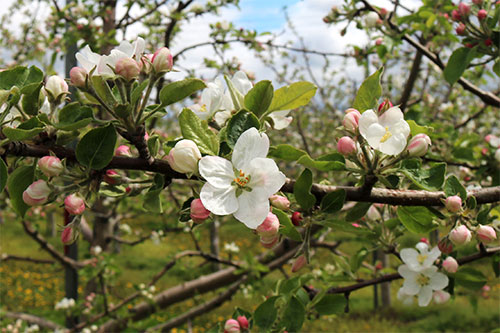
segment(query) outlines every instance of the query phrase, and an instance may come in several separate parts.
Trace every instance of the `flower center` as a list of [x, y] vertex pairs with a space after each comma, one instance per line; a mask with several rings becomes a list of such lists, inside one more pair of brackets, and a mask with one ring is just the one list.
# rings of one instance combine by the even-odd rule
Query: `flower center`
[[416, 280], [419, 285], [423, 287], [424, 286], [428, 285], [430, 281], [430, 279], [429, 277], [422, 274], [420, 274]]
[[232, 185], [237, 187], [236, 188], [236, 197], [238, 197], [243, 193], [241, 192], [246, 191], [251, 192], [252, 190], [253, 189], [246, 185], [250, 182], [251, 176], [251, 175], [246, 176], [244, 172], [241, 170], [234, 170], [235, 174], [235, 178], [233, 180]]
[[206, 104], [202, 104], [204, 105], [201, 105], [200, 110], [200, 112], [207, 112], [207, 109]]
[[425, 260], [426, 260], [428, 256], [426, 255], [421, 255], [421, 254], [417, 256], [417, 261], [421, 264], [423, 264]]
[[385, 133], [381, 139], [380, 142], [383, 143], [389, 139], [392, 135], [392, 134], [389, 130], [387, 126], [385, 128], [386, 133], [385, 131]]

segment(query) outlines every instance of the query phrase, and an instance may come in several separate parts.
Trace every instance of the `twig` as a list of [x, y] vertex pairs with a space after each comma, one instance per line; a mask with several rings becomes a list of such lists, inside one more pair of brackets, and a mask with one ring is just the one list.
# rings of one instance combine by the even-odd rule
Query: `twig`
[[412, 91], [419, 74], [422, 61], [423, 53], [417, 49], [413, 62], [408, 79], [405, 86], [401, 97], [398, 103], [400, 105], [400, 109], [404, 112], [406, 107]]
[[66, 329], [58, 324], [44, 318], [38, 317], [30, 314], [18, 312], [0, 311], [0, 318], [5, 317], [7, 318], [20, 319], [27, 322], [38, 325], [41, 327], [46, 328], [53, 330], [57, 330], [59, 332], [68, 332]]
[[10, 260], [21, 261], [27, 261], [32, 263], [45, 264], [52, 264], [56, 262], [54, 260], [46, 259], [39, 259], [28, 257], [23, 257], [15, 255], [3, 254], [2, 254], [0, 258], [0, 262], [5, 262]]
[[136, 240], [132, 241], [123, 239], [118, 236], [113, 235], [113, 236], [107, 238], [110, 239], [111, 239], [121, 244], [129, 245], [130, 246], [134, 246], [143, 242], [151, 238], [151, 236], [149, 235], [143, 236]]
[[478, 117], [487, 110], [487, 109], [489, 105], [484, 105], [481, 109], [472, 115], [467, 118], [467, 119], [460, 123], [455, 125], [454, 128], [454, 129], [458, 129], [466, 125], [472, 120]]
[[107, 315], [109, 314], [109, 310], [107, 296], [107, 291], [102, 272], [100, 272], [99, 275], [99, 281], [101, 288], [102, 293], [103, 295], [103, 299], [104, 311], [105, 315]]

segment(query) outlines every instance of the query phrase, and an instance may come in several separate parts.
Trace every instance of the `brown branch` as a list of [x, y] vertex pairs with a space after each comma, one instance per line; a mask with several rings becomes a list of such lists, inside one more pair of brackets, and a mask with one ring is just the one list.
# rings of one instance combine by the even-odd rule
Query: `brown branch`
[[56, 330], [62, 332], [67, 332], [67, 330], [63, 327], [58, 324], [48, 320], [44, 318], [38, 317], [30, 314], [18, 312], [0, 311], [0, 318], [6, 317], [7, 318], [20, 319], [39, 326], [45, 328], [52, 330]]
[[151, 238], [151, 236], [149, 235], [143, 236], [138, 239], [133, 241], [129, 240], [121, 239], [123, 238], [114, 235], [110, 237], [107, 238], [110, 239], [111, 239], [121, 244], [129, 245], [130, 246], [134, 246], [143, 242]]
[[404, 112], [406, 107], [412, 91], [419, 74], [422, 61], [423, 53], [417, 49], [413, 62], [408, 79], [405, 86], [401, 97], [397, 104], [400, 104], [400, 109]]
[[2, 254], [0, 258], [0, 262], [5, 262], [10, 260], [21, 261], [25, 261], [33, 263], [42, 264], [52, 264], [56, 262], [54, 260], [46, 259], [37, 259], [35, 258], [18, 256], [16, 255]]
[[467, 119], [460, 123], [455, 125], [454, 128], [454, 129], [458, 129], [466, 125], [472, 120], [478, 117], [487, 110], [488, 106], [489, 105], [484, 105], [481, 109], [472, 115], [467, 118]]

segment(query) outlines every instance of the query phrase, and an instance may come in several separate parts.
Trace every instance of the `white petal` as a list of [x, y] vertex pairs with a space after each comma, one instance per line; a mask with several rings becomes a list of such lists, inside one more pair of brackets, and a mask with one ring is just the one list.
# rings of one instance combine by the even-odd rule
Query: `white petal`
[[134, 46], [129, 42], [125, 40], [123, 40], [119, 45], [118, 47], [114, 48], [111, 52], [111, 53], [118, 51], [125, 54], [126, 56], [131, 58], [133, 56], [134, 52]]
[[426, 255], [428, 251], [428, 244], [427, 244], [423, 242], [420, 242], [415, 245], [417, 246], [415, 246], [422, 255]]
[[291, 110], [285, 110], [281, 111], [276, 111], [270, 114], [270, 117], [273, 121], [274, 125], [274, 129], [279, 130], [283, 129], [289, 126], [293, 119], [292, 117], [287, 117], [287, 116], [290, 111]]
[[250, 162], [249, 167], [246, 169], [251, 177], [250, 183], [247, 185], [250, 187], [256, 192], [256, 195], [260, 195], [263, 200], [268, 198], [272, 195], [279, 191], [286, 181], [286, 177], [279, 169], [274, 160], [267, 158], [256, 158]]
[[230, 111], [222, 111], [215, 113], [215, 114], [214, 118], [217, 124], [222, 127], [225, 123], [231, 116], [231, 115]]
[[378, 122], [384, 127], [390, 127], [404, 119], [404, 116], [402, 112], [399, 108], [400, 107], [394, 107], [390, 108], [385, 112], [378, 118]]
[[381, 144], [381, 140], [384, 135], [385, 135], [386, 131], [384, 127], [377, 123], [373, 123], [367, 130], [367, 132], [365, 138], [368, 142], [371, 147], [375, 149], [379, 149], [379, 147]]
[[402, 133], [392, 133], [392, 136], [386, 141], [382, 143], [380, 143], [380, 145], [378, 149], [379, 150], [383, 153], [389, 155], [397, 155], [402, 152], [405, 148], [407, 143], [406, 138]]
[[216, 156], [204, 156], [200, 161], [198, 167], [199, 167], [199, 171], [203, 178], [214, 187], [225, 188], [230, 186], [234, 179], [234, 172], [232, 164], [227, 160], [223, 158]]
[[[410, 248], [406, 248], [401, 250], [400, 254], [401, 258], [405, 264], [407, 264], [410, 269], [415, 271], [418, 266], [419, 266], [417, 256], [418, 258], [419, 253], [414, 249]], [[400, 273], [403, 277], [405, 276]]]
[[206, 209], [217, 215], [226, 215], [234, 213], [238, 208], [238, 202], [235, 193], [235, 188], [231, 186], [224, 188], [218, 188], [213, 186], [209, 183], [205, 183], [200, 193], [200, 198], [202, 202]]
[[109, 56], [107, 56], [103, 55], [99, 60], [95, 74], [105, 74], [114, 75], [114, 74], [111, 68], [108, 66], [109, 62]]
[[440, 290], [444, 288], [448, 285], [449, 280], [447, 276], [442, 273], [438, 272], [433, 275], [430, 278], [429, 286], [434, 290]]
[[435, 266], [431, 266], [426, 268], [422, 270], [421, 269], [421, 273], [429, 277], [432, 277], [437, 271], [437, 267]]
[[138, 37], [136, 41], [134, 43], [134, 53], [135, 59], [136, 61], [140, 60], [141, 56], [144, 52], [145, 48], [145, 42], [143, 38], [139, 37]]
[[427, 257], [423, 264], [424, 267], [428, 267], [432, 265], [437, 259], [440, 256], [441, 252], [438, 247], [434, 247], [430, 252], [428, 252]]
[[432, 290], [430, 287], [426, 286], [426, 287], [421, 288], [419, 293], [418, 294], [418, 302], [419, 306], [424, 307], [422, 306], [427, 306], [430, 302], [432, 298], [432, 294], [433, 294]]
[[268, 214], [269, 210], [269, 201], [267, 198], [263, 198], [255, 194], [255, 192], [247, 192], [245, 191], [237, 198], [238, 202], [238, 210], [232, 215], [237, 219], [245, 224], [248, 228], [255, 229], [265, 220]]
[[415, 279], [416, 275], [417, 277], [417, 272], [416, 272], [413, 270], [407, 265], [400, 265], [398, 268], [398, 273], [405, 279], [411, 278]]
[[387, 126], [389, 130], [392, 134], [398, 133], [402, 134], [405, 138], [406, 139], [410, 133], [410, 128], [408, 124], [405, 120], [401, 119], [400, 121], [390, 125], [391, 126]]
[[237, 71], [239, 72], [236, 72], [231, 80], [234, 86], [241, 94], [245, 95], [249, 92], [248, 91], [252, 89], [252, 84], [245, 73], [241, 71]]
[[421, 288], [420, 285], [418, 285], [415, 279], [416, 278], [409, 278], [407, 279], [405, 278], [402, 289], [404, 293], [405, 293], [409, 295], [417, 295], [419, 292]]
[[378, 123], [378, 118], [374, 111], [370, 109], [363, 112], [359, 120], [359, 129], [361, 134], [365, 139], [366, 137], [368, 132], [368, 128], [373, 124]]
[[247, 168], [252, 160], [256, 158], [261, 157], [265, 158], [267, 155], [269, 147], [269, 139], [265, 133], [260, 134], [257, 129], [252, 127], [244, 132], [238, 139], [235, 145], [232, 156], [232, 160], [234, 167], [239, 170]]

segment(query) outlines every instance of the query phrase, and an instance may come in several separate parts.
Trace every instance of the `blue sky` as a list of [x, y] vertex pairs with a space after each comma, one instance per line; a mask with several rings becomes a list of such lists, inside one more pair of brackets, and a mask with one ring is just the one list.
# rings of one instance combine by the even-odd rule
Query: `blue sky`
[[243, 27], [249, 29], [254, 29], [260, 32], [278, 29], [285, 23], [285, 19], [283, 9], [284, 6], [290, 6], [301, 1], [299, 0], [241, 0], [240, 3], [241, 13], [245, 13], [245, 17], [240, 17], [236, 22]]

